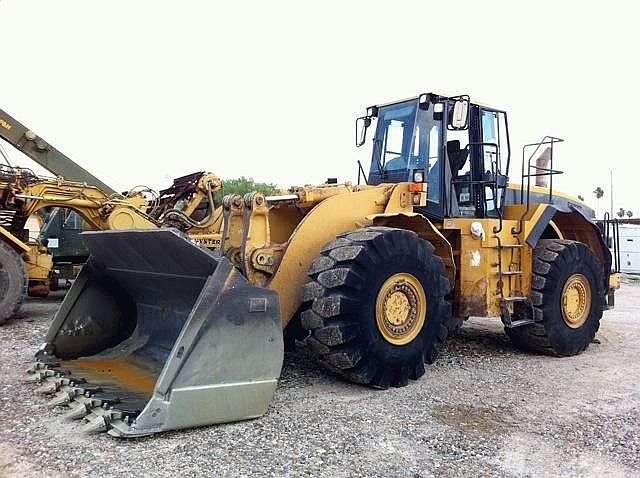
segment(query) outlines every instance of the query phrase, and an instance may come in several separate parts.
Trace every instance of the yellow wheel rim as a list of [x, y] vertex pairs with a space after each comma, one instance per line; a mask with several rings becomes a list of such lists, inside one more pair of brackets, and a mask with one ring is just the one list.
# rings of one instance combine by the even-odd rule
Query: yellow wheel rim
[[409, 273], [397, 273], [388, 278], [381, 287], [378, 293], [376, 301], [376, 321], [378, 329], [386, 341], [394, 345], [404, 345], [415, 339], [422, 329], [426, 318], [427, 302], [424, 289], [418, 279]]
[[586, 277], [581, 274], [574, 274], [567, 279], [563, 288], [561, 300], [562, 302], [562, 313], [565, 323], [572, 328], [578, 328], [582, 326], [588, 318], [591, 308], [592, 295], [591, 291], [591, 287]]

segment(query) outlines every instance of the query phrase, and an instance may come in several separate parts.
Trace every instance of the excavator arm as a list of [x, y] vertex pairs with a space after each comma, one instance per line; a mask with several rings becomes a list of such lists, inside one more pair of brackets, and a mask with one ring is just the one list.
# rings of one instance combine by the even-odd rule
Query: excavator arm
[[18, 121], [6, 112], [0, 108], [0, 137], [32, 160], [55, 175], [71, 181], [83, 182], [95, 186], [109, 195], [116, 192], [109, 186], [97, 178], [47, 142], [33, 131]]
[[46, 207], [59, 207], [71, 209], [80, 215], [86, 222], [90, 229], [99, 230], [126, 229], [147, 229], [159, 227], [159, 223], [146, 214], [147, 203], [144, 197], [140, 195], [125, 197], [118, 195], [108, 195], [97, 187], [64, 180], [42, 180], [31, 184], [21, 191], [14, 194], [14, 202], [21, 203], [19, 209], [22, 216], [26, 218]]
[[[215, 209], [212, 196], [223, 187], [220, 179], [213, 174], [202, 172], [189, 175], [176, 179], [172, 187], [163, 191], [156, 207], [149, 207], [141, 194], [131, 194], [126, 197], [117, 195], [116, 191], [90, 173], [47, 142], [32, 130], [15, 119], [4, 110], [0, 109], [0, 137], [58, 178], [50, 181], [22, 182], [18, 188], [15, 184], [4, 184], [0, 176], [0, 207], [18, 210], [8, 202], [13, 199], [24, 200], [20, 215], [25, 218], [44, 207], [57, 206], [74, 210], [86, 221], [91, 229], [99, 230], [137, 228], [149, 229], [163, 225], [176, 227], [186, 232], [188, 228], [197, 241], [212, 247], [219, 245], [219, 231], [222, 219], [221, 208]], [[206, 216], [198, 220], [194, 218], [204, 203], [208, 203]], [[22, 170], [25, 176], [29, 170]]]
[[[88, 229], [100, 231], [156, 229], [163, 227], [177, 227], [190, 234], [193, 241], [214, 248], [219, 247], [220, 241], [221, 208], [208, 207], [208, 213], [200, 221], [190, 217], [206, 196], [211, 205], [213, 195], [221, 186], [220, 180], [214, 175], [201, 173], [193, 191], [185, 191], [174, 197], [167, 197], [161, 205], [156, 201], [148, 202], [142, 193], [133, 191], [127, 195], [108, 194], [97, 187], [61, 179], [39, 179], [18, 168], [12, 168], [12, 174], [0, 174], [0, 243], [6, 243], [14, 253], [21, 255], [28, 278], [29, 295], [44, 296], [48, 294], [51, 272], [54, 266], [52, 255], [48, 253], [47, 248], [36, 241], [30, 241], [23, 233], [27, 219], [46, 207], [62, 208], [76, 212], [85, 222]], [[13, 305], [2, 308], [2, 302], [11, 299], [6, 293], [0, 300], [0, 324], [16, 309]], [[12, 274], [10, 286], [19, 287], [19, 274]], [[10, 311], [3, 314], [2, 309]]]

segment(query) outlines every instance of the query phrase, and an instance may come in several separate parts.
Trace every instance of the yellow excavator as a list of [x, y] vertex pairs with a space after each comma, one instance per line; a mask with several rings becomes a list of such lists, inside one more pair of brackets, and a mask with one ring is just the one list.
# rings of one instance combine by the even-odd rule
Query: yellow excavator
[[0, 109], [0, 137], [33, 160], [59, 177], [53, 178], [38, 177], [29, 169], [0, 164], [0, 324], [16, 313], [26, 295], [44, 296], [48, 294], [54, 268], [53, 259], [46, 246], [37, 240], [29, 239], [25, 226], [27, 220], [46, 208], [64, 208], [76, 212], [84, 221], [85, 227], [90, 230], [153, 229], [167, 225], [190, 231], [194, 239], [215, 248], [216, 240], [209, 233], [219, 233], [222, 218], [221, 209], [215, 210], [212, 196], [221, 188], [221, 182], [214, 174], [196, 173], [175, 179], [171, 187], [157, 194], [148, 188], [138, 187], [121, 195], [85, 170], [7, 113]]
[[[552, 178], [559, 173], [552, 156], [560, 139], [549, 137], [523, 148], [522, 186], [508, 183], [511, 149], [506, 111], [472, 102], [469, 97], [425, 93], [409, 99], [371, 107], [356, 122], [357, 145], [366, 144], [367, 132], [375, 126], [369, 170], [358, 165], [363, 184], [336, 183], [291, 188], [288, 194], [267, 196], [257, 193], [224, 196], [219, 250], [207, 250], [173, 228], [84, 233], [91, 255], [61, 306], [29, 372], [29, 380], [40, 384], [37, 391], [51, 396], [50, 405], [69, 407], [68, 418], [83, 419], [86, 432], [106, 431], [116, 437], [135, 437], [169, 430], [258, 417], [266, 412], [277, 384], [283, 361], [283, 330], [295, 331], [297, 345], [323, 366], [349, 381], [380, 389], [403, 386], [425, 374], [425, 364], [434, 362], [450, 330], [469, 316], [498, 317], [516, 347], [559, 357], [580, 354], [593, 341], [605, 309], [612, 307], [619, 276], [611, 270], [612, 255], [583, 202], [552, 190]], [[540, 176], [551, 179], [547, 187], [531, 185]], [[549, 163], [535, 161], [540, 150], [550, 159]]]

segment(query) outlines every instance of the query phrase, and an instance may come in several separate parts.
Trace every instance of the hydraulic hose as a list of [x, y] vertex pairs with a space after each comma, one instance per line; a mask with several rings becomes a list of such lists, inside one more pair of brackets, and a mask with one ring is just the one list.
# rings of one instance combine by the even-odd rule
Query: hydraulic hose
[[207, 191], [207, 195], [209, 203], [207, 216], [202, 221], [196, 221], [191, 218], [178, 209], [172, 209], [166, 212], [163, 224], [166, 222], [168, 217], [175, 216], [182, 222], [187, 225], [193, 227], [202, 228], [210, 225], [214, 218], [214, 212], [215, 210], [213, 196], [210, 183], [207, 183], [206, 187]]

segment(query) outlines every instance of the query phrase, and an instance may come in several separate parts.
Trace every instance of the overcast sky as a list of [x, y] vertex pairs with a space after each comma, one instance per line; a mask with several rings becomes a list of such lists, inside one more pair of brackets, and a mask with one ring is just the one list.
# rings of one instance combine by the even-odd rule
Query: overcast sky
[[[595, 205], [593, 190], [599, 184], [607, 193], [600, 207], [608, 206], [609, 170], [614, 170], [615, 206], [639, 211], [640, 155], [637, 144], [640, 33], [637, 24], [639, 9], [630, 2], [444, 2], [363, 1], [317, 2], [108, 1], [0, 0], [0, 105], [105, 182], [122, 191], [140, 183], [157, 188], [167, 185], [173, 177], [205, 169], [224, 177], [248, 176], [282, 185], [322, 182], [328, 175], [355, 181], [357, 159], [368, 162], [368, 153], [354, 148], [354, 121], [367, 105], [413, 96], [425, 91], [462, 94], [508, 110], [516, 170], [520, 170], [520, 146], [550, 133], [568, 141], [557, 148], [557, 166], [567, 172], [555, 184]], [[14, 162], [29, 164], [12, 151]]]

